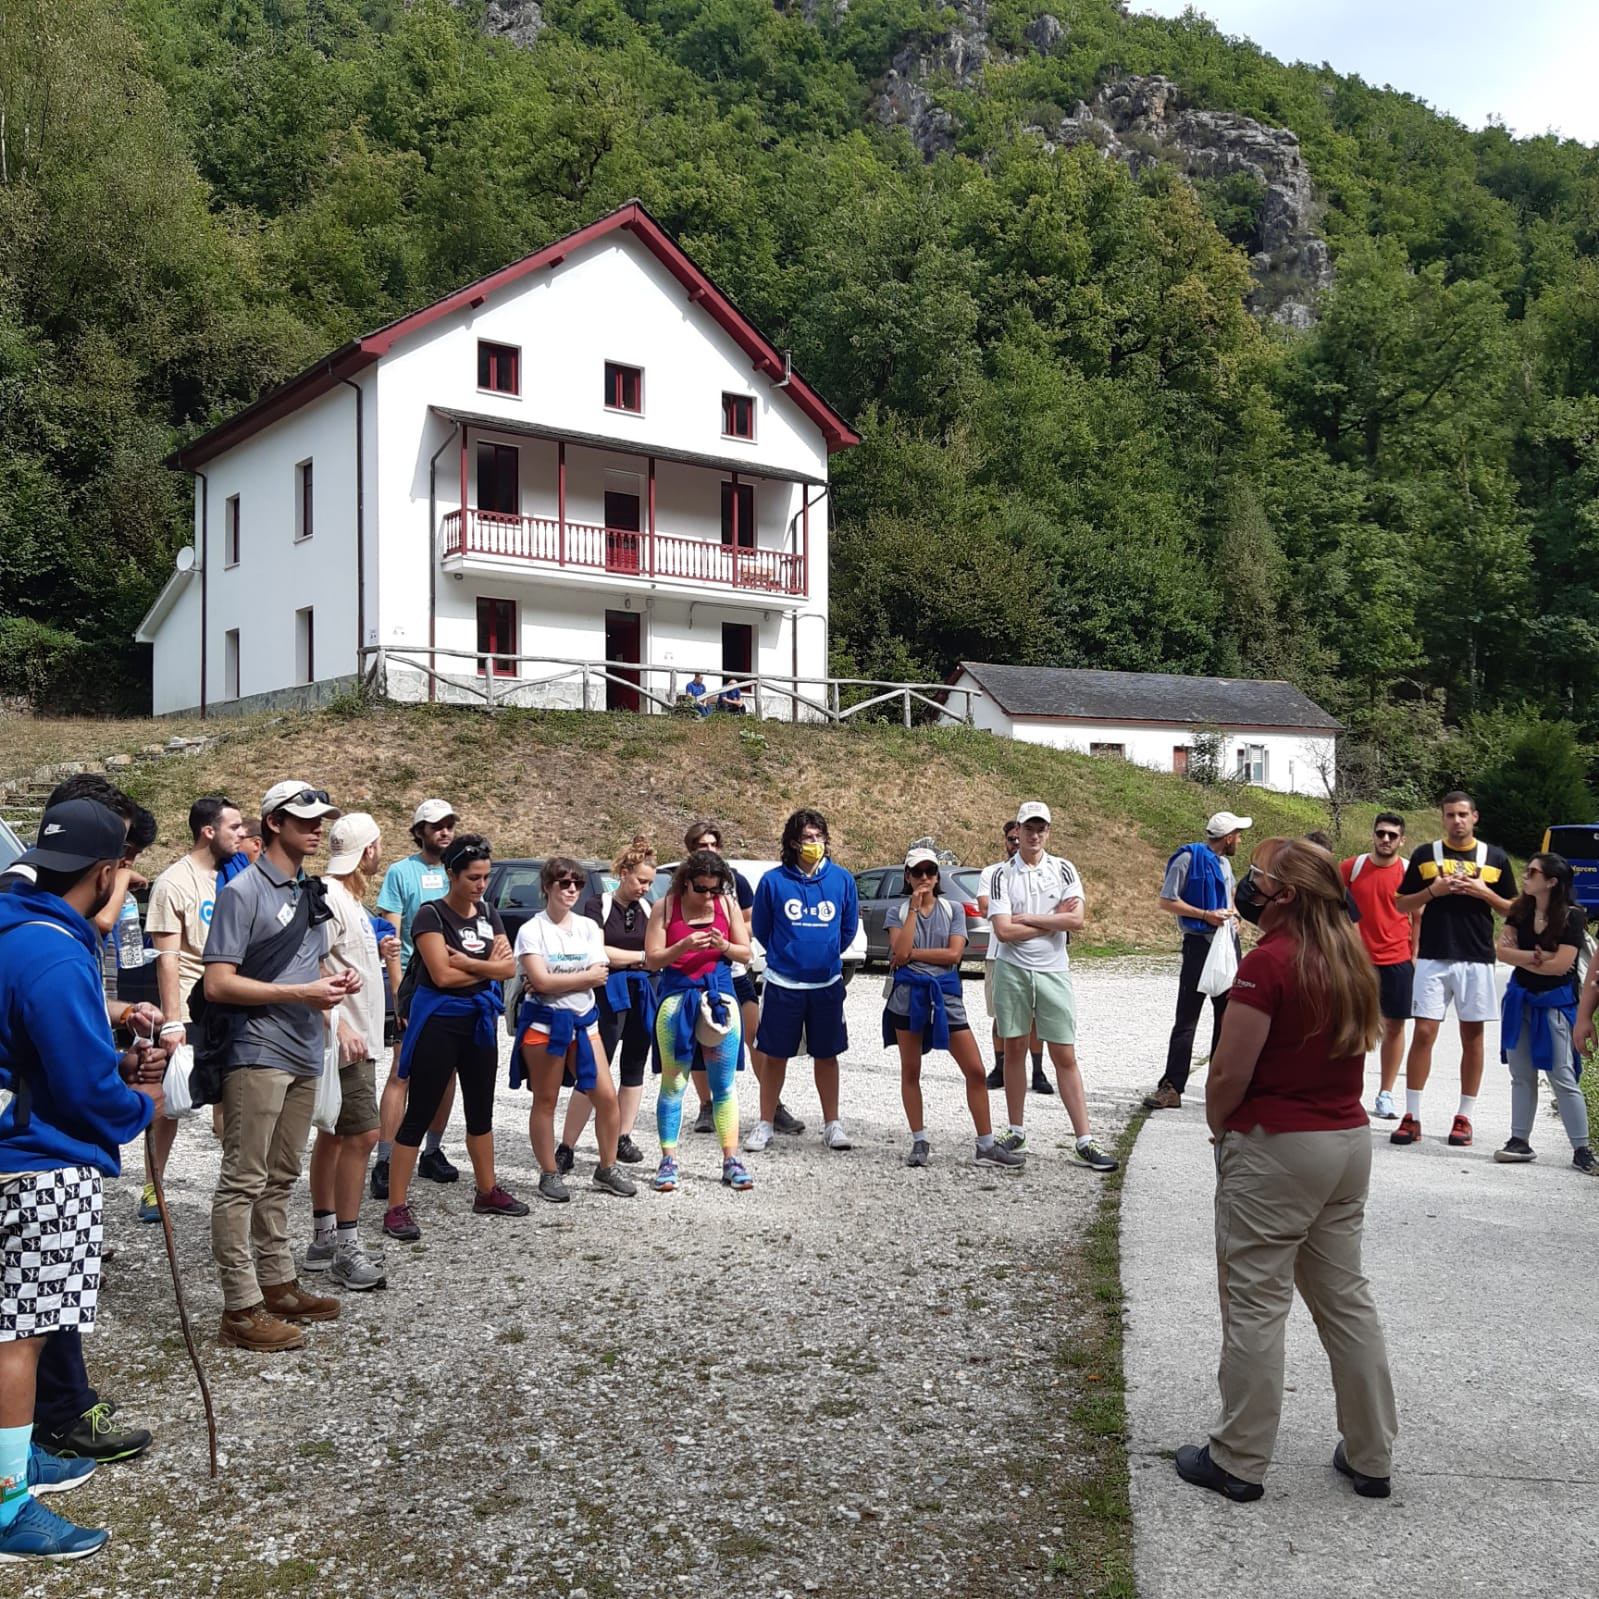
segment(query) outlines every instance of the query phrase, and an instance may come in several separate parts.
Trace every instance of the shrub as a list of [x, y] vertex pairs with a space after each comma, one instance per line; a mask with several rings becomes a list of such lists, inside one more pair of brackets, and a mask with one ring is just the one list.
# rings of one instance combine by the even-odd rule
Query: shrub
[[114, 653], [96, 649], [68, 633], [28, 617], [0, 618], [0, 695], [25, 698], [36, 711], [93, 712], [126, 708], [131, 693], [129, 665]]
[[1538, 849], [1545, 828], [1553, 823], [1593, 821], [1595, 814], [1595, 800], [1586, 780], [1588, 756], [1570, 723], [1535, 720], [1506, 724], [1508, 719], [1499, 719], [1507, 734], [1487, 763], [1478, 769], [1467, 785], [1483, 819], [1483, 832], [1508, 849], [1524, 856]]

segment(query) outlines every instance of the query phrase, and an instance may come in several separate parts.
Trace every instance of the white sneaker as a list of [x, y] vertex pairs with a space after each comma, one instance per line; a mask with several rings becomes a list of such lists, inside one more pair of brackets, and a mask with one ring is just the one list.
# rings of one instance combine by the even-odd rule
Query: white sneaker
[[852, 1149], [852, 1144], [840, 1121], [835, 1120], [826, 1123], [822, 1135], [824, 1146], [831, 1150], [842, 1151]]
[[1397, 1113], [1394, 1106], [1392, 1095], [1389, 1091], [1379, 1090], [1376, 1096], [1372, 1114], [1376, 1119], [1397, 1119]]
[[744, 1140], [743, 1147], [746, 1152], [760, 1152], [766, 1150], [772, 1139], [774, 1130], [771, 1122], [761, 1120], [756, 1123]]

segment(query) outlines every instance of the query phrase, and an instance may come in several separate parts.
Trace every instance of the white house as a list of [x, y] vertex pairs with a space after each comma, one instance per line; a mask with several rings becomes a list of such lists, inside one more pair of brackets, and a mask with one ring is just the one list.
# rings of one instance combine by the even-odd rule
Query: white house
[[[827, 498], [829, 455], [859, 438], [636, 202], [411, 315], [349, 342], [173, 456], [195, 478], [194, 542], [135, 634], [153, 646], [153, 710], [213, 712], [324, 700], [380, 665], [387, 692], [399, 698], [482, 698], [485, 683], [505, 702], [647, 708], [683, 686], [691, 675], [816, 679], [826, 676], [828, 627]], [[518, 656], [658, 667], [604, 677], [509, 659]], [[792, 701], [775, 695], [768, 714], [787, 715]]]
[[[1016, 666], [961, 662], [950, 686], [982, 691], [970, 696], [974, 725], [1022, 741], [1119, 757], [1159, 771], [1185, 773], [1196, 729], [1218, 730], [1223, 738], [1223, 772], [1264, 788], [1324, 797], [1335, 773], [1336, 739], [1342, 725], [1287, 682]], [[949, 719], [964, 719], [967, 697], [952, 697]]]

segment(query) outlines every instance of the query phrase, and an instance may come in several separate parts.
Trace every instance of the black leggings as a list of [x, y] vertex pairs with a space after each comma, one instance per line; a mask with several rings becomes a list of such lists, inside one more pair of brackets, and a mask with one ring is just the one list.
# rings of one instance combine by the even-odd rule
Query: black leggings
[[498, 1065], [498, 1050], [495, 1042], [484, 1045], [474, 1042], [476, 1023], [473, 1017], [435, 1016], [426, 1022], [414, 1048], [405, 1113], [395, 1141], [409, 1148], [419, 1147], [445, 1095], [452, 1075], [458, 1077], [468, 1136], [492, 1133], [495, 1081]]
[[650, 1031], [644, 1025], [640, 1008], [637, 1004], [624, 1011], [613, 1011], [601, 996], [598, 1000], [598, 1025], [606, 1060], [614, 1060], [620, 1042], [620, 1083], [622, 1087], [642, 1087], [653, 1043]]

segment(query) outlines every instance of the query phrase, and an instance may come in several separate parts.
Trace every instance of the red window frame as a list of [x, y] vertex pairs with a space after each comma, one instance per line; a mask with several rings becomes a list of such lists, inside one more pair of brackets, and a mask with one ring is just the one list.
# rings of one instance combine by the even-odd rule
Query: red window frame
[[520, 349], [516, 347], [479, 339], [477, 349], [477, 386], [479, 390], [516, 396], [520, 395]]
[[236, 494], [225, 500], [224, 553], [224, 566], [238, 565], [240, 558], [240, 527], [241, 523], [240, 496]]
[[312, 537], [314, 531], [313, 508], [313, 461], [309, 459], [297, 465], [299, 497], [299, 527], [296, 534], [301, 541]]
[[477, 672], [479, 676], [488, 676], [489, 660], [493, 660], [493, 673], [497, 676], [516, 676], [516, 662], [506, 659], [506, 653], [515, 654], [517, 643], [517, 609], [515, 600], [480, 597], [476, 600], [478, 661]]
[[756, 508], [753, 484], [723, 480], [721, 484], [721, 541], [724, 546], [734, 545], [733, 508], [736, 497], [738, 507], [737, 546], [739, 550], [753, 550], [756, 546]]
[[638, 414], [642, 412], [643, 369], [608, 361], [605, 364], [605, 408]]
[[305, 619], [305, 661], [303, 682], [307, 684], [315, 683], [314, 646], [314, 608], [308, 607], [302, 609]]
[[754, 440], [754, 397], [725, 391], [722, 396], [723, 420], [723, 433], [725, 437]]

